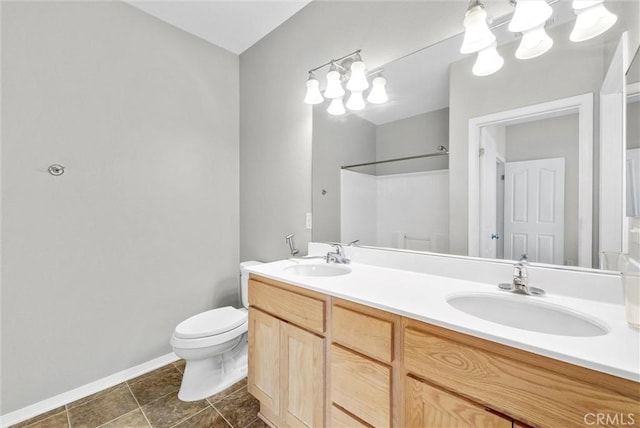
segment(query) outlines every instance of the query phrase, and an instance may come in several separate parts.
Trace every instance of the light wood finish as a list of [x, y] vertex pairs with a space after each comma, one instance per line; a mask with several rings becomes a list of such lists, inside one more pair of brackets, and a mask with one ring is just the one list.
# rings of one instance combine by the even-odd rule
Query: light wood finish
[[325, 307], [325, 301], [306, 296], [302, 294], [293, 292], [279, 286], [251, 279], [249, 281], [249, 302], [250, 306], [256, 307], [277, 317], [290, 322], [313, 332], [323, 335], [325, 331], [325, 321], [324, 317]]
[[605, 411], [611, 413], [637, 413], [639, 402], [616, 392], [597, 387], [584, 381], [573, 379], [530, 364], [524, 359], [516, 360], [409, 327], [405, 332], [405, 365], [407, 370], [470, 399], [535, 426], [560, 427], [575, 427], [584, 426], [583, 415], [596, 411]]
[[371, 426], [342, 410], [338, 407], [332, 404], [331, 409], [331, 422], [329, 426], [332, 428], [371, 428]]
[[249, 312], [248, 341], [249, 352], [248, 367], [248, 391], [261, 402], [261, 406], [266, 406], [276, 417], [279, 413], [280, 401], [280, 378], [279, 374], [280, 354], [280, 321], [273, 317], [254, 308], [250, 307]]
[[532, 428], [530, 426], [520, 422], [516, 421], [514, 421], [513, 424], [513, 428]]
[[364, 421], [376, 427], [386, 427], [391, 425], [391, 369], [387, 366], [350, 351], [332, 343], [331, 348], [331, 398], [333, 402]]
[[349, 348], [388, 364], [392, 363], [392, 333], [393, 325], [390, 321], [383, 320], [339, 306], [334, 305], [332, 312], [331, 329], [333, 342], [338, 343]]
[[477, 405], [410, 377], [406, 377], [406, 403], [406, 428], [466, 428], [471, 427], [494, 428], [512, 428], [511, 420], [492, 413]]
[[324, 414], [325, 410], [324, 401], [324, 339], [287, 323], [282, 322], [280, 339], [281, 347], [280, 377], [281, 393], [281, 402], [280, 414], [289, 427], [315, 427], [320, 428], [324, 426]]

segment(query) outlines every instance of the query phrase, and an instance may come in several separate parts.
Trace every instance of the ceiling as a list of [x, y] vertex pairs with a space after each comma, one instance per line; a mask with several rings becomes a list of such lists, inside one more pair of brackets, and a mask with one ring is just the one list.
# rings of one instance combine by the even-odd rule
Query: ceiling
[[257, 42], [309, 3], [312, 0], [200, 0], [196, 1], [182, 0], [157, 1], [139, 0], [124, 0], [129, 4], [163, 21], [236, 54], [240, 54]]

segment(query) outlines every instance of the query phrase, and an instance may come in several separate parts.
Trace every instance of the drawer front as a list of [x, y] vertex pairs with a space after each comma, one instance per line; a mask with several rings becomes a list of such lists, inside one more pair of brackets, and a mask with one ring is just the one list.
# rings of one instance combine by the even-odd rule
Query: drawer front
[[393, 358], [392, 351], [392, 323], [388, 321], [383, 320], [338, 306], [333, 306], [332, 311], [332, 340], [340, 344], [383, 362], [390, 364]]
[[[405, 366], [408, 371], [469, 398], [534, 426], [563, 427], [581, 427], [585, 425], [584, 418], [586, 414], [601, 412], [612, 414], [638, 414], [638, 402], [615, 392], [551, 372], [523, 361], [508, 358], [414, 329], [409, 328], [405, 330], [404, 347]], [[636, 423], [640, 423], [640, 418], [636, 417]]]
[[388, 427], [391, 423], [391, 371], [390, 367], [361, 356], [334, 344], [331, 348], [331, 362], [330, 387], [331, 401], [366, 422], [376, 427]]
[[249, 302], [250, 306], [257, 307], [280, 318], [306, 329], [324, 336], [325, 330], [325, 320], [324, 316], [325, 302], [317, 299], [299, 294], [254, 280], [249, 280]]
[[335, 406], [331, 406], [331, 421], [330, 428], [370, 428], [370, 425], [364, 423], [353, 417], [347, 413]]

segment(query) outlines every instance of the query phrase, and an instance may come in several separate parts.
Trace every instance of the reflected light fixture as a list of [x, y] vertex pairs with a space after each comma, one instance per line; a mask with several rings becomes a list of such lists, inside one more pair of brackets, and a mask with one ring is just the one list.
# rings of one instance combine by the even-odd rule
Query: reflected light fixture
[[[320, 104], [326, 99], [331, 100], [326, 112], [332, 115], [343, 115], [346, 111], [343, 101], [349, 90], [350, 93], [345, 104], [348, 109], [354, 111], [363, 110], [366, 106], [365, 93], [370, 87], [368, 77], [383, 70], [377, 70], [369, 74], [360, 54], [361, 50], [356, 51], [337, 59], [333, 59], [309, 71], [309, 76], [306, 83], [307, 90], [304, 100], [305, 104]], [[368, 91], [367, 102], [377, 104], [385, 103], [388, 99], [385, 88], [386, 80], [382, 76], [378, 76], [373, 79], [373, 87]], [[320, 88], [320, 83], [313, 73], [326, 66], [330, 66], [326, 78], [326, 86], [323, 97]], [[346, 81], [346, 91], [343, 85]]]
[[484, 6], [480, 0], [471, 0], [463, 21], [465, 29], [464, 37], [460, 52], [464, 54], [477, 52], [489, 46], [496, 41], [496, 38], [489, 28], [487, 22], [487, 14]]
[[332, 115], [341, 115], [345, 113], [345, 106], [344, 108], [342, 97], [337, 97], [339, 98], [333, 98], [328, 108], [327, 107], [327, 112]]
[[492, 45], [478, 52], [477, 59], [473, 67], [472, 71], [474, 75], [481, 76], [491, 75], [501, 69], [504, 63], [504, 60], [497, 51], [497, 44], [495, 41]]
[[546, 22], [552, 14], [552, 7], [544, 0], [518, 0], [515, 4], [515, 11], [507, 29], [513, 33], [522, 32], [538, 27]]
[[309, 77], [306, 84], [307, 89], [306, 94], [304, 101], [307, 104], [318, 104], [323, 102], [324, 98], [321, 93], [319, 87], [319, 82], [315, 76], [311, 71]]
[[386, 86], [386, 80], [381, 74], [373, 79], [372, 84], [372, 88], [367, 98], [367, 101], [374, 104], [380, 104], [384, 103], [388, 101], [388, 97], [385, 86]]
[[604, 0], [574, 0], [572, 6], [577, 16], [575, 25], [570, 35], [570, 41], [577, 42], [588, 40], [597, 36], [605, 32], [615, 24], [617, 20], [617, 16], [605, 8], [604, 4]]
[[530, 59], [541, 55], [548, 51], [553, 45], [553, 40], [548, 35], [545, 30], [544, 23], [543, 23], [538, 26], [522, 32], [522, 39], [518, 48], [515, 54], [516, 58], [521, 59]]

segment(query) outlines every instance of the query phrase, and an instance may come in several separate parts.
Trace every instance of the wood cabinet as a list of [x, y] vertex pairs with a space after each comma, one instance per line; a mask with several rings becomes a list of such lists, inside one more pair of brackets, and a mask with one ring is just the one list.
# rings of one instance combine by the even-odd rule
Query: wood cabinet
[[[250, 281], [250, 290], [259, 290], [250, 297], [249, 320], [249, 362], [248, 391], [260, 401], [260, 415], [272, 425], [295, 427], [323, 427], [325, 418], [325, 339], [314, 332], [324, 332], [324, 301], [267, 283]], [[289, 320], [294, 320], [313, 331], [292, 324]], [[267, 308], [271, 313], [266, 312], [263, 308]]]
[[638, 383], [404, 317], [253, 275], [249, 285], [249, 366], [248, 389], [261, 403], [260, 416], [273, 427], [367, 427], [428, 428], [483, 427], [487, 428], [570, 427], [586, 426], [586, 414], [603, 414], [624, 419], [626, 426], [640, 426], [640, 387]]

